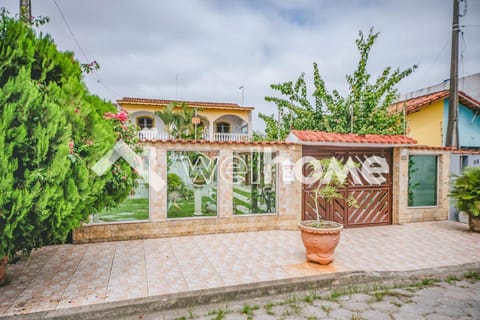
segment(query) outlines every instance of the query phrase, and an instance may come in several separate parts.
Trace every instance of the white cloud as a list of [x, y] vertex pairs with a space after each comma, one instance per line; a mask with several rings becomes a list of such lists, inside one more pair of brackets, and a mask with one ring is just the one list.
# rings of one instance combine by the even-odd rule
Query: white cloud
[[[245, 85], [245, 104], [256, 107], [256, 111], [271, 113], [274, 106], [263, 101], [265, 96], [275, 94], [270, 88], [270, 84], [296, 79], [300, 73], [305, 72], [307, 80], [312, 78], [312, 63], [316, 61], [328, 88], [346, 92], [344, 76], [354, 70], [358, 58], [354, 41], [360, 28], [366, 33], [371, 26], [381, 33], [371, 53], [369, 68], [374, 77], [386, 66], [405, 68], [417, 63], [420, 67], [414, 74], [400, 83], [399, 89], [405, 92], [441, 82], [449, 76], [449, 66], [452, 0], [396, 1], [348, 1], [284, 0], [246, 1], [218, 0], [138, 1], [112, 0], [95, 1], [57, 0], [83, 49], [91, 60], [97, 60], [102, 67], [95, 76], [85, 76], [90, 89], [104, 98], [115, 100], [124, 96], [230, 102], [241, 104], [241, 92], [237, 87]], [[462, 20], [465, 42], [459, 75], [480, 72], [480, 27], [480, 0], [469, 0], [467, 14]], [[46, 15], [53, 19], [44, 29], [51, 34], [62, 50], [74, 50], [79, 60], [84, 60], [52, 1], [33, 0], [33, 15]], [[18, 12], [18, 0], [6, 0], [6, 6], [13, 13]], [[256, 129], [264, 128], [262, 121], [256, 119], [253, 124]]]

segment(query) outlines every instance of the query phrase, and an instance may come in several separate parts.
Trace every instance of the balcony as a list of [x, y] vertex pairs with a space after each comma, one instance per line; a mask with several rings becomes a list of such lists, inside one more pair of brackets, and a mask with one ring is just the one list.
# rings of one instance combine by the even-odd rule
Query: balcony
[[[210, 137], [208, 133], [204, 133], [200, 138], [200, 140], [218, 141], [222, 142], [239, 141], [250, 141], [249, 135], [245, 133], [213, 133], [213, 137]], [[154, 128], [152, 129], [144, 129], [139, 132], [139, 139], [148, 141], [161, 140], [169, 140], [174, 139], [166, 133], [160, 133]]]

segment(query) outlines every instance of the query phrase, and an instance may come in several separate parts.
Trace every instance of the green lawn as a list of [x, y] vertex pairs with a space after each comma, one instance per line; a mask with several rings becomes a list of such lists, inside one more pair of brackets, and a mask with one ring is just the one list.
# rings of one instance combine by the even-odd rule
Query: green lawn
[[149, 199], [145, 198], [141, 199], [127, 199], [117, 207], [113, 209], [103, 211], [99, 213], [95, 214], [94, 222], [104, 222], [129, 221], [140, 220], [149, 220]]
[[[197, 217], [193, 215], [194, 211], [194, 199], [190, 199], [186, 200], [177, 202], [178, 208], [171, 206], [167, 213], [167, 218], [178, 218]], [[206, 210], [206, 206], [205, 204], [213, 201], [207, 197], [202, 197], [202, 210], [203, 216], [216, 216], [216, 212], [213, 212]]]

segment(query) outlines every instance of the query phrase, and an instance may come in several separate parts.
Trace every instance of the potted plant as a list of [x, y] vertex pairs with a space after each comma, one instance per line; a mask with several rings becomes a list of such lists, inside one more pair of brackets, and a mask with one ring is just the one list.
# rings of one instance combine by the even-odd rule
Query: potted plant
[[318, 263], [323, 265], [331, 263], [334, 257], [334, 251], [340, 239], [340, 233], [343, 228], [342, 224], [333, 221], [323, 220], [320, 214], [319, 198], [323, 198], [327, 203], [331, 203], [336, 198], [344, 199], [349, 206], [357, 206], [356, 200], [352, 196], [346, 197], [341, 193], [341, 189], [345, 187], [346, 177], [341, 175], [345, 173], [344, 166], [340, 161], [333, 157], [332, 158], [312, 161], [308, 164], [311, 170], [309, 176], [312, 180], [311, 184], [316, 186], [314, 190], [316, 220], [307, 220], [299, 223], [298, 227], [301, 232], [302, 241], [306, 249], [306, 257], [307, 261]]
[[462, 175], [458, 176], [453, 185], [453, 187], [449, 195], [451, 197], [456, 201], [456, 205], [458, 209], [469, 215], [469, 227], [471, 231], [480, 232], [480, 167], [466, 167]]

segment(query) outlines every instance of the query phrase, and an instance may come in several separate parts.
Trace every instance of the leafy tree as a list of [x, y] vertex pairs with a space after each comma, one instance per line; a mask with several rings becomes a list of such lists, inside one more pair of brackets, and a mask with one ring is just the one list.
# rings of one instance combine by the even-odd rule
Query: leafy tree
[[105, 112], [116, 111], [115, 106], [89, 93], [82, 79], [81, 67], [71, 52], [59, 52], [53, 40], [47, 35], [37, 35], [30, 25], [17, 21], [9, 16], [3, 8], [0, 12], [0, 211], [0, 257], [13, 255], [20, 251], [28, 252], [43, 245], [64, 242], [70, 232], [91, 214], [108, 206], [114, 206], [128, 195], [135, 183], [136, 175], [126, 162], [120, 160], [106, 175], [98, 176], [90, 169], [113, 145], [117, 139], [131, 134], [127, 123], [119, 124], [119, 119], [107, 120], [103, 118]]
[[[196, 117], [205, 121], [208, 119], [195, 113], [199, 110], [194, 109], [196, 108], [191, 108], [185, 103], [170, 103], [164, 110], [155, 112], [155, 114], [164, 122], [168, 135], [176, 139], [195, 139], [195, 126], [192, 122], [192, 118]], [[203, 125], [197, 125], [197, 137], [201, 137], [203, 132]]]
[[281, 93], [281, 97], [267, 96], [266, 101], [275, 103], [281, 116], [280, 122], [272, 115], [259, 114], [260, 118], [264, 120], [266, 125], [265, 138], [269, 140], [284, 139], [291, 129], [304, 130], [316, 130], [329, 132], [365, 134], [369, 133], [386, 134], [403, 134], [403, 115], [388, 113], [388, 106], [392, 104], [397, 96], [396, 84], [409, 75], [416, 69], [416, 65], [404, 70], [396, 69], [392, 71], [392, 67], [386, 67], [378, 78], [371, 84], [371, 76], [367, 71], [367, 64], [370, 52], [379, 34], [374, 32], [372, 27], [366, 37], [361, 30], [356, 43], [360, 56], [358, 66], [352, 75], [347, 75], [346, 80], [349, 87], [349, 93], [344, 97], [336, 90], [329, 92], [320, 74], [317, 63], [313, 63], [314, 89], [312, 103], [309, 99], [306, 80], [303, 72], [295, 82], [290, 81], [279, 84], [272, 84], [271, 88]]

